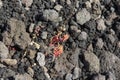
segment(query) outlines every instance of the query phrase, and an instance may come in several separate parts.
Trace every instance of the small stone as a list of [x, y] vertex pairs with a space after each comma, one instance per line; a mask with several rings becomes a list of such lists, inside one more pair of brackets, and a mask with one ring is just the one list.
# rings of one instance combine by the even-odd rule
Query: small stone
[[50, 75], [47, 73], [48, 69], [47, 68], [43, 66], [45, 77], [46, 75], [47, 80], [51, 80]]
[[85, 2], [86, 8], [89, 8], [87, 9], [91, 8], [91, 3], [88, 1]]
[[115, 74], [113, 74], [113, 73], [109, 71], [107, 75], [107, 80], [116, 80]]
[[58, 6], [57, 4], [54, 8], [58, 11], [60, 11], [63, 7], [62, 6], [58, 4]]
[[97, 29], [101, 31], [104, 31], [106, 28], [105, 24], [103, 19], [99, 19], [95, 22], [97, 22]]
[[80, 31], [82, 30], [78, 29], [78, 27], [73, 25], [69, 27], [71, 28], [70, 29], [78, 33], [82, 32]]
[[110, 29], [111, 34], [114, 35], [115, 35], [115, 31], [112, 29]]
[[5, 65], [1, 64], [0, 63], [0, 68], [7, 67]]
[[22, 0], [22, 4], [24, 4], [27, 8], [31, 6], [33, 2], [33, 0]]
[[39, 52], [37, 54], [37, 58], [36, 59], [38, 62], [40, 66], [44, 66], [45, 64], [45, 55], [43, 53]]
[[[26, 31], [26, 27], [23, 21], [15, 19], [16, 18], [10, 18], [7, 23], [9, 26], [10, 27], [9, 32], [5, 33], [7, 34], [5, 38], [4, 37], [3, 42], [7, 45], [12, 46], [18, 45], [17, 46], [19, 47], [17, 48], [24, 49], [25, 49], [31, 41], [31, 39], [29, 35]], [[10, 42], [5, 42], [7, 41], [11, 41], [11, 40], [13, 41], [10, 43]], [[13, 44], [14, 45], [11, 45], [12, 42]], [[10, 44], [6, 44], [8, 43]]]
[[99, 74], [92, 77], [94, 78], [91, 80], [106, 80], [104, 75]]
[[33, 80], [33, 79], [29, 74], [25, 73], [26, 74], [21, 74], [15, 75], [14, 79], [15, 77], [15, 80]]
[[112, 44], [113, 42], [114, 44], [115, 38], [112, 34], [110, 34], [108, 35], [108, 36]]
[[117, 45], [120, 49], [120, 41], [118, 41], [118, 45]]
[[104, 0], [104, 4], [108, 4], [107, 5], [112, 1], [110, 0]]
[[27, 69], [28, 74], [32, 77], [34, 76], [34, 70], [30, 67], [28, 67], [28, 71]]
[[82, 31], [78, 37], [78, 40], [86, 40], [88, 36], [86, 32]]
[[73, 78], [72, 76], [73, 80], [75, 79], [78, 79], [80, 77], [81, 69], [77, 67], [75, 67], [73, 71]]
[[41, 34], [41, 38], [44, 39], [48, 38], [47, 37], [47, 32], [45, 31], [44, 30]]
[[47, 20], [53, 21], [54, 22], [58, 22], [59, 18], [59, 16], [58, 12], [54, 11], [56, 10], [50, 10], [48, 9], [43, 12], [43, 17]]
[[72, 80], [72, 74], [70, 73], [68, 73], [65, 78], [65, 80]]
[[70, 0], [66, 0], [66, 2], [69, 6], [71, 3], [71, 1]]
[[103, 38], [98, 38], [96, 45], [97, 46], [98, 46], [101, 50], [104, 44], [103, 40], [101, 39]]
[[8, 65], [13, 66], [17, 64], [17, 60], [15, 59], [2, 59], [1, 62], [6, 63]]
[[99, 72], [100, 70], [100, 62], [98, 58], [93, 52], [88, 51], [87, 50], [84, 54], [85, 65], [89, 71], [94, 72]]
[[0, 41], [0, 59], [6, 59], [8, 57], [9, 53], [8, 49], [3, 42]]
[[33, 23], [31, 23], [29, 27], [29, 32], [32, 33], [34, 29], [35, 24]]
[[30, 59], [34, 59], [36, 54], [36, 51], [34, 50], [29, 50], [28, 55], [28, 56]]
[[88, 12], [85, 8], [83, 9], [76, 14], [76, 19], [78, 23], [82, 25], [91, 19], [91, 16], [89, 12]]
[[0, 9], [3, 5], [3, 2], [0, 0]]
[[114, 72], [114, 74], [116, 78], [115, 80], [119, 80], [120, 78], [120, 74], [119, 76], [120, 72], [120, 58], [119, 58], [115, 55], [113, 55], [115, 54], [108, 51], [104, 51], [104, 53], [103, 51], [99, 57], [100, 61], [101, 66], [100, 64], [101, 70], [102, 72], [100, 73], [105, 72], [109, 72], [110, 71]]
[[56, 0], [49, 0], [52, 2], [56, 2]]
[[3, 78], [12, 77], [10, 76], [15, 76], [16, 72], [12, 71], [14, 70], [8, 69], [5, 67], [4, 68], [0, 68], [0, 76], [1, 74]]

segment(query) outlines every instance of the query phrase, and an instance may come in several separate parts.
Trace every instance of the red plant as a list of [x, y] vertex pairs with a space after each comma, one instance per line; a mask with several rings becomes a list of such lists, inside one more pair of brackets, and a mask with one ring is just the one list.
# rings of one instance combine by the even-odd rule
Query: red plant
[[61, 45], [57, 45], [59, 46], [55, 47], [53, 52], [56, 57], [63, 53], [63, 46]]

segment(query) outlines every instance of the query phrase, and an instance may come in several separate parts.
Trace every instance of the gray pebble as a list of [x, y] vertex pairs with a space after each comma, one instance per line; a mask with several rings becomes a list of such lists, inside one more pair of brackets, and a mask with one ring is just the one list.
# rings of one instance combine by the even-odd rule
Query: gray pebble
[[82, 31], [78, 37], [78, 40], [86, 40], [88, 36], [88, 34], [84, 31]]
[[42, 31], [41, 37], [42, 39], [46, 39], [47, 37], [47, 32], [45, 30], [43, 33]]
[[0, 9], [3, 5], [3, 2], [0, 0]]
[[88, 12], [85, 8], [83, 9], [76, 14], [76, 19], [78, 23], [82, 25], [91, 19], [91, 16], [89, 12]]
[[114, 43], [115, 39], [115, 37], [111, 34], [108, 35], [108, 36], [111, 42]]
[[71, 78], [76, 79], [80, 77], [81, 69], [77, 67], [75, 67], [73, 71], [73, 77]]
[[97, 29], [101, 31], [104, 31], [106, 28], [105, 24], [103, 19], [99, 19], [95, 22], [97, 22]]
[[34, 29], [35, 24], [33, 23], [31, 23], [29, 27], [29, 32], [32, 33]]
[[91, 80], [106, 80], [104, 75], [99, 74], [92, 77], [94, 78]]
[[101, 49], [102, 48], [104, 44], [102, 38], [98, 38], [96, 45], [97, 46]]
[[108, 73], [108, 77], [107, 80], [116, 80], [115, 74], [113, 74], [113, 73], [109, 71]]
[[39, 52], [37, 54], [37, 58], [36, 59], [38, 62], [40, 66], [44, 66], [45, 64], [45, 55], [43, 53]]
[[50, 10], [48, 9], [43, 12], [43, 17], [47, 20], [54, 21], [52, 22], [57, 22], [59, 20], [59, 16], [58, 12], [54, 11], [56, 10]]
[[2, 59], [6, 59], [7, 58], [9, 53], [8, 49], [3, 42], [0, 41], [0, 58]]
[[33, 77], [34, 75], [34, 70], [30, 67], [28, 67], [27, 71], [30, 76]]
[[14, 79], [15, 77], [15, 80], [33, 80], [33, 79], [29, 74], [25, 73], [26, 74], [21, 74], [15, 75]]
[[99, 72], [100, 70], [100, 62], [98, 58], [94, 53], [90, 51], [86, 51], [84, 54], [84, 58], [85, 62], [88, 62], [86, 63], [85, 64], [89, 71], [94, 72]]
[[72, 74], [70, 73], [68, 73], [65, 78], [65, 80], [72, 80]]
[[108, 51], [104, 51], [104, 53], [103, 51], [99, 57], [100, 61], [101, 66], [100, 64], [101, 70], [103, 72], [107, 72], [111, 71], [115, 73], [114, 74], [116, 78], [116, 80], [119, 80], [120, 78], [120, 60], [117, 56], [112, 53]]
[[58, 4], [58, 6], [57, 4], [54, 8], [58, 11], [60, 11], [63, 7], [62, 6]]

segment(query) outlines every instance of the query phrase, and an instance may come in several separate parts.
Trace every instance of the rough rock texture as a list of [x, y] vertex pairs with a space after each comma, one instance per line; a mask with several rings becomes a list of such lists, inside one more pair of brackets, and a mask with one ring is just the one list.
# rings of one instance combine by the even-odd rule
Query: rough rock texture
[[113, 71], [111, 72], [115, 73], [116, 78], [117, 80], [120, 79], [119, 75], [120, 73], [119, 68], [120, 70], [120, 65], [119, 67], [120, 63], [120, 59], [116, 56], [110, 52], [106, 51], [100, 55], [100, 62], [101, 70], [102, 72], [106, 72]]
[[98, 58], [93, 52], [87, 51], [84, 53], [84, 59], [87, 64], [85, 64], [88, 70], [92, 72], [99, 72], [100, 70], [100, 62]]
[[12, 18], [8, 21], [8, 24], [10, 28], [10, 32], [4, 32], [3, 35], [4, 36], [3, 41], [6, 45], [11, 46], [17, 46], [21, 48], [21, 49], [25, 49], [27, 47], [31, 40], [28, 33], [27, 34], [25, 26], [24, 22], [22, 22], [22, 21]]

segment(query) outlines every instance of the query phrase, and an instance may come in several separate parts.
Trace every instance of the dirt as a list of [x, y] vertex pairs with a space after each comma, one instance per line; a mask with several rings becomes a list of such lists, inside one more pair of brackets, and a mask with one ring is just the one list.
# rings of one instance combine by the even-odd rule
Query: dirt
[[[120, 4], [120, 0], [29, 0], [0, 0], [0, 43], [1, 41], [0, 50], [0, 80], [26, 80], [30, 79], [31, 80], [120, 80], [119, 74], [120, 74], [119, 70], [120, 52], [120, 9], [119, 11]], [[45, 64], [41, 66], [42, 62]], [[37, 55], [39, 53], [42, 55]]]

